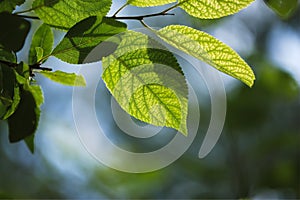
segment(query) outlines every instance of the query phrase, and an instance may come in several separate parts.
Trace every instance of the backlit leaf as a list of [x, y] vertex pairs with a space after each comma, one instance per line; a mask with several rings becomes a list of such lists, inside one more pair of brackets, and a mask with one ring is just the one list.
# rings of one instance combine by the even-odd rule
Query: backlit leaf
[[84, 80], [83, 76], [79, 75], [77, 75], [74, 73], [68, 73], [60, 71], [51, 72], [47, 71], [40, 71], [39, 73], [44, 76], [50, 79], [51, 80], [64, 85], [73, 86], [85, 86], [86, 84], [85, 80]]
[[101, 18], [106, 15], [110, 8], [112, 0], [91, 0], [87, 1], [83, 0], [34, 0], [32, 7], [39, 18], [43, 20], [47, 24], [54, 27], [61, 29], [66, 29], [66, 30], [70, 28], [80, 21], [88, 17], [93, 16], [97, 16]]
[[228, 46], [212, 36], [206, 33], [189, 27], [178, 25], [172, 25], [162, 29], [158, 31], [158, 34], [163, 40], [186, 53], [191, 55], [209, 64], [214, 67], [220, 71], [240, 80], [246, 84], [251, 87], [253, 84], [255, 79], [255, 75], [250, 67], [235, 51]]
[[147, 0], [149, 1], [141, 0], [128, 0], [127, 2], [128, 4], [140, 7], [144, 7], [157, 6], [163, 5], [176, 2], [176, 0]]
[[129, 36], [124, 35], [122, 41], [115, 53], [107, 57], [103, 58], [103, 72], [102, 77], [107, 87], [120, 105], [124, 110], [134, 117], [144, 122], [159, 126], [164, 126], [173, 128], [181, 132], [182, 134], [187, 135], [188, 133], [186, 125], [187, 113], [187, 100], [188, 90], [185, 78], [179, 66], [175, 57], [168, 51], [153, 46], [154, 43], [149, 41], [149, 37], [140, 33], [128, 32]]
[[[29, 64], [34, 64], [41, 60], [37, 59], [43, 55], [47, 55], [51, 53], [54, 41], [54, 38], [53, 33], [50, 27], [44, 24], [42, 25], [41, 25], [35, 33], [32, 39], [32, 40], [29, 53]], [[36, 48], [42, 48], [40, 49], [36, 50], [38, 49]]]
[[238, 12], [242, 9], [246, 7], [255, 0], [179, 0], [179, 6], [183, 9], [190, 15], [198, 18], [205, 19], [213, 19], [222, 17], [230, 15]]
[[82, 21], [71, 28], [64, 38], [59, 44], [53, 51], [51, 55], [52, 55], [66, 62], [74, 64], [79, 64], [83, 62], [86, 57], [96, 46], [110, 37], [115, 35], [126, 30], [126, 24], [117, 21], [113, 19], [105, 18], [94, 17], [90, 17]]

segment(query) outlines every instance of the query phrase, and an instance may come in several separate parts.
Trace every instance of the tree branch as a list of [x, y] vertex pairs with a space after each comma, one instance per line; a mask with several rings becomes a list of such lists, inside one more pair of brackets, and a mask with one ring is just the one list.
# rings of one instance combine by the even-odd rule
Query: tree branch
[[113, 15], [112, 17], [116, 17], [116, 15], [124, 9], [128, 4], [126, 3], [118, 9]]
[[146, 15], [132, 16], [127, 16], [119, 17], [115, 16], [126, 6], [127, 6], [127, 4], [123, 5], [111, 18], [117, 19], [120, 20], [137, 20], [141, 21], [145, 19], [143, 18], [147, 18], [159, 16], [174, 15], [176, 14], [170, 13], [166, 13], [169, 12], [171, 10], [172, 10], [180, 5], [179, 3], [178, 3], [174, 5], [169, 8], [166, 9], [158, 13], [155, 13]]
[[[50, 68], [45, 67], [41, 67], [41, 64], [39, 63], [35, 63], [37, 64], [29, 65], [30, 72], [31, 70], [31, 75], [33, 75], [32, 72], [32, 70], [39, 70], [48, 71], [52, 71], [52, 69]], [[0, 60], [0, 64], [1, 63], [13, 68], [15, 68], [19, 65], [17, 63], [7, 62], [9, 61]]]
[[144, 19], [145, 18], [160, 16], [173, 15], [175, 14], [172, 13], [156, 13], [147, 15], [133, 16], [124, 16], [122, 17], [112, 16], [112, 18], [120, 20], [138, 20], [140, 21]]

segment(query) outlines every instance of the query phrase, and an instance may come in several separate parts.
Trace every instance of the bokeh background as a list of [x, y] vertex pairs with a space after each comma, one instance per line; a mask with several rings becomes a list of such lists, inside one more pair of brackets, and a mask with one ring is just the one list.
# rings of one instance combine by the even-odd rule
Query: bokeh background
[[[36, 151], [34, 155], [29, 152], [24, 143], [9, 144], [7, 126], [5, 122], [0, 122], [0, 198], [123, 198], [158, 198], [162, 199], [191, 198], [201, 198], [299, 199], [300, 195], [300, 25], [300, 9], [298, 8], [294, 15], [287, 19], [280, 18], [261, 1], [257, 0], [248, 8], [235, 15], [216, 20], [201, 20], [190, 17], [179, 9], [172, 11], [176, 16], [156, 17], [145, 21], [153, 27], [161, 27], [171, 24], [183, 24], [207, 31], [232, 47], [251, 65], [257, 77], [254, 87], [250, 89], [238, 81], [222, 74], [227, 94], [227, 116], [224, 129], [220, 139], [211, 153], [203, 159], [196, 157], [209, 123], [210, 115], [210, 102], [209, 95], [201, 77], [195, 77], [187, 65], [183, 67], [186, 76], [197, 90], [200, 103], [201, 116], [200, 127], [196, 138], [189, 150], [179, 159], [168, 167], [155, 172], [143, 174], [132, 174], [115, 171], [103, 165], [91, 157], [84, 148], [77, 135], [72, 114], [72, 88], [58, 85], [37, 75], [36, 80], [42, 85], [45, 97], [39, 129], [36, 134]], [[145, 143], [125, 137], [112, 119], [110, 107], [110, 94], [100, 81], [96, 104], [99, 119], [104, 121], [115, 143], [127, 148], [141, 150], [160, 145], [159, 141], [151, 143]], [[51, 57], [45, 66], [72, 72], [78, 71], [78, 66], [69, 65]], [[125, 15], [153, 13], [164, 9], [164, 7], [142, 9], [128, 6], [120, 15]], [[27, 50], [33, 31], [26, 42], [24, 50], [18, 54], [25, 61], [28, 55]], [[126, 1], [114, 1], [111, 14]], [[142, 26], [137, 22], [128, 22], [130, 29]], [[164, 134], [174, 135], [174, 131], [164, 128]], [[56, 44], [63, 35], [56, 31]], [[40, 22], [32, 22], [33, 27], [38, 27]], [[31, 3], [17, 9], [22, 10]]]

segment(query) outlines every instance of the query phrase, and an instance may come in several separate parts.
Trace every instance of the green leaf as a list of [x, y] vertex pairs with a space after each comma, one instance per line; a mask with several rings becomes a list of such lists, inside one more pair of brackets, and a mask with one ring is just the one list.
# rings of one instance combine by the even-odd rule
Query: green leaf
[[88, 17], [93, 16], [97, 16], [101, 18], [107, 14], [110, 9], [111, 3], [112, 5], [112, 0], [91, 0], [87, 1], [81, 0], [34, 0], [32, 7], [39, 18], [43, 20], [47, 24], [54, 27], [67, 30], [73, 26], [80, 21]]
[[264, 0], [265, 3], [276, 13], [281, 17], [286, 18], [290, 17], [296, 10], [298, 3], [298, 1], [296, 0]]
[[5, 49], [8, 50], [16, 52], [20, 50], [23, 46], [26, 38], [30, 29], [30, 22], [24, 19], [14, 15], [4, 12], [5, 13], [0, 13], [0, 25], [1, 29], [0, 34], [0, 47]]
[[140, 7], [146, 7], [155, 6], [159, 6], [167, 4], [176, 2], [176, 0], [147, 0], [149, 1], [141, 0], [128, 0], [127, 3], [128, 4]]
[[3, 0], [1, 1], [0, 2], [0, 13], [6, 11], [6, 12], [10, 12], [11, 13], [14, 9], [15, 11], [16, 6], [23, 4], [26, 1], [24, 0]]
[[42, 24], [35, 33], [32, 39], [32, 42], [30, 47], [29, 56], [29, 64], [35, 64], [40, 61], [41, 58], [37, 58], [39, 57], [42, 57], [43, 55], [47, 55], [51, 53], [54, 41], [54, 38], [53, 33], [50, 27], [44, 24]]
[[7, 51], [4, 49], [0, 48], [0, 60], [3, 61], [4, 61], [12, 63], [16, 63], [17, 61], [15, 54], [11, 51]]
[[[173, 128], [186, 135], [188, 134], [186, 125], [187, 113], [187, 101], [188, 90], [185, 78], [174, 56], [168, 51], [158, 48], [153, 48], [153, 42], [149, 41], [148, 37], [140, 33], [129, 32], [129, 37], [124, 36], [122, 41], [119, 47], [115, 53], [107, 57], [103, 58], [103, 72], [102, 77], [107, 87], [120, 105], [124, 110], [134, 117], [144, 122], [159, 126], [164, 126]], [[137, 48], [140, 47], [145, 46], [144, 48]], [[133, 37], [135, 35], [138, 37]]]
[[184, 10], [190, 15], [198, 18], [207, 19], [213, 19], [222, 17], [230, 15], [238, 12], [242, 9], [246, 7], [253, 2], [255, 1], [253, 0], [179, 0], [179, 6]]
[[0, 118], [2, 119], [6, 119], [13, 114], [17, 107], [20, 100], [19, 91], [18, 85], [17, 84], [15, 71], [10, 67], [3, 64], [0, 64], [0, 93], [1, 109], [1, 113]]
[[34, 143], [34, 139], [35, 135], [33, 135], [35, 134], [31, 135], [25, 138], [24, 140], [26, 145], [32, 154], [33, 154], [35, 150]]
[[23, 85], [25, 86], [20, 88], [20, 93], [21, 99], [19, 104], [16, 110], [12, 116], [8, 118], [9, 134], [9, 138], [10, 142], [17, 142], [26, 138], [33, 135], [35, 132], [37, 128], [39, 120], [40, 114], [40, 109], [39, 105], [42, 101], [43, 97], [41, 96], [40, 89], [39, 87], [33, 87], [29, 85]]
[[15, 111], [16, 110], [18, 105], [19, 105], [20, 99], [20, 93], [19, 88], [16, 84], [14, 88], [14, 93], [13, 100], [11, 105], [8, 109], [3, 117], [4, 120], [9, 118]]
[[214, 67], [220, 71], [240, 80], [252, 88], [255, 78], [255, 76], [252, 70], [244, 60], [233, 50], [228, 46], [212, 36], [204, 32], [196, 30], [192, 28], [184, 26], [178, 25], [172, 25], [162, 29], [158, 31], [158, 34], [163, 40], [186, 53], [191, 55], [209, 64]]
[[29, 65], [23, 62], [22, 62], [18, 64], [16, 68], [17, 76], [17, 80], [19, 84], [25, 84], [29, 83], [30, 75], [30, 70]]
[[25, 86], [27, 90], [29, 90], [32, 94], [38, 107], [39, 107], [44, 103], [44, 99], [43, 92], [40, 86], [38, 85], [27, 85]]
[[68, 73], [60, 71], [51, 72], [47, 71], [40, 71], [39, 73], [44, 76], [50, 79], [51, 80], [64, 85], [73, 86], [85, 86], [86, 84], [86, 83], [83, 76], [79, 75], [77, 75], [74, 73]]
[[[42, 61], [44, 53], [44, 52], [43, 48], [39, 47], [35, 47], [36, 56], [35, 56], [37, 61], [39, 62]], [[45, 62], [44, 60], [43, 62]]]
[[78, 64], [82, 63], [88, 54], [99, 44], [112, 36], [117, 34], [126, 30], [126, 24], [117, 21], [113, 19], [105, 18], [94, 17], [90, 17], [82, 21], [71, 28], [64, 38], [59, 44], [53, 51], [51, 55], [52, 55], [66, 62], [74, 64]]

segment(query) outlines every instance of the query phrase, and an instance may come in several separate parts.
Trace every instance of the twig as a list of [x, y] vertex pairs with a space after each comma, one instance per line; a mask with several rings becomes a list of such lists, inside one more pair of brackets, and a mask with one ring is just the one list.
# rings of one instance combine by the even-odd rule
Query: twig
[[160, 12], [162, 13], [156, 13], [147, 15], [133, 16], [129, 16], [117, 17], [112, 16], [112, 18], [120, 20], [138, 20], [140, 21], [144, 19], [145, 18], [153, 17], [158, 16], [175, 15], [172, 13], [164, 13]]
[[145, 15], [133, 16], [129, 16], [117, 17], [116, 14], [118, 14], [126, 5], [127, 7], [127, 4], [123, 5], [111, 18], [117, 19], [120, 20], [137, 20], [141, 21], [145, 18], [160, 16], [172, 15], [176, 15], [172, 13], [166, 13], [174, 9], [180, 5], [180, 3], [178, 3], [174, 5], [169, 8], [166, 9], [158, 13], [156, 13]]
[[116, 15], [124, 9], [128, 4], [129, 3], [126, 3], [118, 9], [113, 15], [112, 17], [114, 17], [112, 18], [116, 17]]

